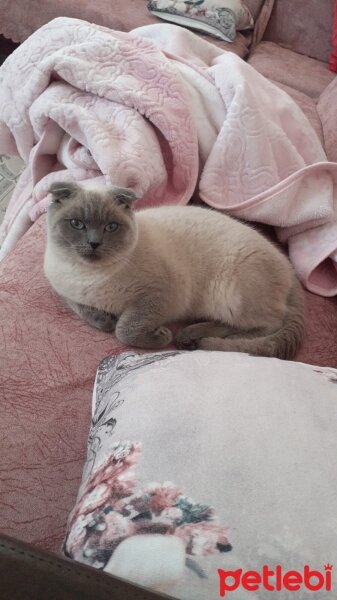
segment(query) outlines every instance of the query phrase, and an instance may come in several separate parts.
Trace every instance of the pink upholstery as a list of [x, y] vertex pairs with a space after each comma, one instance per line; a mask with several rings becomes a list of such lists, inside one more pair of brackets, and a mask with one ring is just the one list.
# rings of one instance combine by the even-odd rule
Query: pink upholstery
[[97, 0], [93, 2], [89, 0], [47, 0], [30, 0], [24, 3], [19, 0], [0, 0], [0, 33], [16, 42], [21, 42], [42, 25], [56, 17], [61, 16], [80, 18], [118, 30], [129, 30], [141, 24], [143, 25], [158, 22], [146, 9], [146, 3], [141, 0], [130, 0], [126, 3], [122, 0]]
[[316, 365], [337, 367], [337, 298], [324, 298], [305, 292], [306, 306], [306, 339], [302, 348], [297, 356], [298, 361], [304, 362]]
[[251, 53], [248, 62], [261, 73], [289, 94], [297, 103], [306, 115], [321, 141], [325, 145], [329, 160], [336, 160], [337, 154], [337, 129], [335, 124], [337, 88], [336, 77], [327, 68], [326, 64], [281, 47], [272, 42], [262, 41]]
[[327, 65], [319, 61], [296, 53], [290, 50], [283, 48], [272, 42], [263, 41], [253, 50], [248, 62], [266, 77], [299, 91], [314, 99], [318, 99], [321, 94], [334, 78], [336, 76], [327, 69]]
[[[0, 0], [0, 33], [16, 42], [21, 42], [42, 25], [58, 16], [64, 16], [80, 18], [118, 30], [127, 31], [138, 26], [158, 22], [157, 18], [151, 15], [146, 9], [146, 0], [130, 0], [126, 2], [122, 0], [97, 0], [93, 3], [89, 0], [42, 0], [29, 0], [24, 3], [20, 0]], [[250, 11], [255, 21], [258, 17], [265, 0], [244, 0]]]
[[[70, 313], [52, 292], [42, 274], [42, 262], [46, 221], [42, 217], [22, 239], [15, 251], [0, 265], [0, 328], [2, 335], [0, 347], [0, 388], [1, 392], [0, 449], [0, 530], [9, 534], [45, 548], [58, 551], [64, 534], [67, 516], [74, 503], [84, 461], [89, 423], [91, 392], [96, 368], [100, 359], [121, 349], [112, 337], [92, 330]], [[324, 142], [330, 160], [337, 160], [337, 80], [323, 63], [281, 48], [275, 43], [263, 42], [254, 51], [250, 61], [259, 71], [277, 83], [297, 101]], [[93, 3], [87, 0], [30, 0], [29, 7], [20, 0], [0, 0], [0, 26], [5, 34], [15, 40], [23, 39], [40, 24], [60, 14], [81, 17], [116, 28], [128, 29], [157, 20], [144, 11], [145, 0], [98, 0]], [[326, 62], [330, 53], [329, 14], [333, 0], [275, 0], [275, 6], [266, 37], [299, 50]], [[322, 298], [306, 292], [307, 338], [297, 360], [337, 368], [337, 299]], [[246, 51], [246, 41], [241, 35], [231, 49], [243, 56]], [[259, 10], [260, 0], [246, 0], [252, 10]]]
[[260, 13], [265, 0], [244, 0], [245, 5], [248, 7], [254, 19], [254, 21], [256, 21]]
[[259, 43], [260, 43], [263, 38], [266, 29], [271, 15], [275, 0], [264, 0], [257, 18], [256, 17], [254, 28], [253, 37], [250, 49], [253, 49]]
[[332, 42], [332, 49], [331, 54], [329, 58], [329, 67], [331, 71], [336, 72], [337, 72], [337, 0], [335, 0], [334, 19], [333, 23]]
[[277, 43], [294, 51], [317, 59], [321, 61], [328, 62], [331, 51], [331, 37], [333, 17], [333, 13], [335, 0], [275, 0], [274, 8], [265, 35], [265, 39]]
[[306, 115], [323, 144], [329, 161], [337, 161], [337, 138], [336, 115], [337, 81], [335, 74], [329, 71], [326, 64], [281, 47], [272, 42], [263, 41], [253, 50], [248, 60], [251, 65], [285, 91], [296, 101]]
[[75, 499], [85, 456], [90, 414], [90, 398], [97, 365], [100, 359], [120, 349], [114, 338], [92, 330], [71, 315], [52, 291], [44, 277], [42, 269], [45, 238], [45, 221], [42, 217], [20, 242], [16, 250], [1, 264], [0, 315], [0, 328], [1, 332], [0, 359], [1, 418], [0, 423], [0, 530], [20, 539], [30, 541], [47, 549], [59, 550], [68, 513]]
[[[122, 31], [129, 31], [139, 26], [160, 22], [158, 18], [151, 15], [147, 9], [145, 0], [97, 0], [93, 2], [89, 0], [29, 0], [25, 2], [18, 0], [0, 0], [0, 33], [16, 42], [22, 42], [32, 33], [41, 26], [56, 17], [65, 16], [78, 18], [114, 29]], [[242, 57], [246, 56], [248, 47], [251, 40], [250, 32], [243, 34], [238, 34], [234, 43], [229, 43], [207, 36], [208, 40], [221, 48], [230, 50]], [[258, 14], [260, 6], [263, 0], [247, 0], [250, 4], [254, 14]]]
[[[58, 551], [64, 534], [67, 516], [74, 503], [84, 461], [89, 426], [91, 397], [96, 368], [101, 359], [121, 350], [114, 337], [91, 329], [68, 311], [52, 291], [42, 272], [42, 266], [45, 238], [45, 218], [41, 217], [22, 239], [15, 251], [7, 257], [1, 267], [0, 310], [0, 327], [3, 342], [0, 346], [0, 387], [1, 391], [0, 452], [1, 491], [0, 498], [0, 531], [47, 549]], [[324, 299], [307, 292], [307, 339], [297, 359], [317, 364], [337, 367], [337, 299]]]

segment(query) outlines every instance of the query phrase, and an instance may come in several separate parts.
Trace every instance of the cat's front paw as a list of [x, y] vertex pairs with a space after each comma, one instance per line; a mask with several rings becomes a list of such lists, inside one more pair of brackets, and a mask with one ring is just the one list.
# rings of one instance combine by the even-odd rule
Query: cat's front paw
[[115, 316], [111, 314], [107, 313], [98, 313], [93, 316], [93, 320], [92, 325], [98, 329], [105, 332], [111, 333], [115, 331], [117, 320]]
[[178, 349], [189, 350], [194, 350], [198, 348], [198, 344], [201, 338], [208, 334], [207, 333], [210, 326], [206, 323], [198, 323], [187, 326], [179, 331], [175, 339], [175, 344]]
[[225, 338], [235, 333], [236, 329], [226, 323], [210, 322], [200, 322], [187, 326], [180, 331], [176, 337], [175, 341], [177, 348], [185, 350], [195, 350], [201, 347], [204, 339], [215, 338]]
[[161, 326], [151, 332], [142, 334], [137, 336], [137, 338], [132, 345], [147, 349], [160, 349], [164, 348], [170, 344], [173, 337], [171, 331], [167, 327]]
[[169, 345], [171, 342], [173, 338], [172, 333], [167, 327], [162, 326], [158, 328], [153, 332], [153, 337], [154, 347], [157, 348], [163, 348]]
[[178, 333], [175, 339], [175, 344], [178, 349], [185, 350], [193, 350], [197, 349], [198, 345], [198, 342], [200, 338], [199, 336], [193, 336], [189, 330], [188, 332], [188, 328], [185, 328]]
[[117, 323], [116, 334], [117, 339], [123, 344], [145, 349], [161, 349], [169, 345], [172, 340], [172, 333], [168, 328], [161, 326], [154, 330], [146, 331], [143, 326], [138, 328], [135, 324], [126, 324], [120, 321]]

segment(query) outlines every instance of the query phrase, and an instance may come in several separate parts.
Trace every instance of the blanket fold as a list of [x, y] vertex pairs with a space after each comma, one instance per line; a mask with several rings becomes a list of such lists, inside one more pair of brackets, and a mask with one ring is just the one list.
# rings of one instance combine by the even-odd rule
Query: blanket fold
[[152, 25], [139, 28], [128, 34], [114, 31], [76, 19], [57, 18], [36, 32], [6, 60], [0, 71], [0, 153], [19, 153], [28, 165], [13, 195], [1, 232], [2, 242], [1, 257], [13, 248], [17, 240], [49, 205], [48, 188], [53, 181], [61, 179], [105, 183], [133, 188], [138, 198], [137, 208], [169, 203], [186, 204], [196, 190], [202, 200], [211, 206], [243, 219], [269, 224], [275, 227], [280, 241], [288, 243], [290, 257], [298, 275], [308, 289], [321, 295], [330, 296], [337, 294], [337, 264], [333, 259], [337, 253], [337, 163], [329, 163], [318, 138], [304, 114], [289, 96], [232, 53], [220, 50], [192, 33], [172, 25]]

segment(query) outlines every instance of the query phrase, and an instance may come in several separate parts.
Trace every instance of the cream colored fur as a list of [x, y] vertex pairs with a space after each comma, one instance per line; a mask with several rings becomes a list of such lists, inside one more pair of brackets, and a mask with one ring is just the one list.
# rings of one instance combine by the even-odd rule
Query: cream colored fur
[[[136, 226], [133, 242], [127, 252], [108, 261], [88, 263], [69, 255], [68, 249], [56, 243], [49, 234], [45, 258], [45, 273], [55, 290], [72, 303], [83, 305], [116, 315], [117, 319], [116, 335], [124, 342], [146, 347], [163, 347], [171, 341], [171, 335], [165, 324], [177, 321], [207, 322], [184, 329], [176, 340], [179, 346], [244, 351], [275, 356], [293, 357], [303, 336], [303, 311], [301, 290], [289, 261], [279, 250], [253, 229], [227, 216], [211, 210], [192, 206], [184, 207], [172, 206], [139, 211], [133, 214]], [[132, 336], [132, 328], [140, 333]]]

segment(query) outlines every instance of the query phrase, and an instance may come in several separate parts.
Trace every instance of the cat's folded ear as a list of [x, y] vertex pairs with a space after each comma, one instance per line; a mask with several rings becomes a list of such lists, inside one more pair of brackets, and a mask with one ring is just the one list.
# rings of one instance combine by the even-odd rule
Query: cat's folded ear
[[124, 188], [114, 187], [110, 189], [110, 193], [112, 197], [112, 199], [120, 205], [123, 205], [127, 207], [131, 207], [131, 206], [136, 199], [136, 195], [135, 194], [131, 189], [127, 188]]
[[71, 182], [55, 182], [49, 187], [49, 192], [52, 196], [52, 203], [59, 203], [63, 200], [67, 199], [74, 195], [78, 190], [78, 184]]

